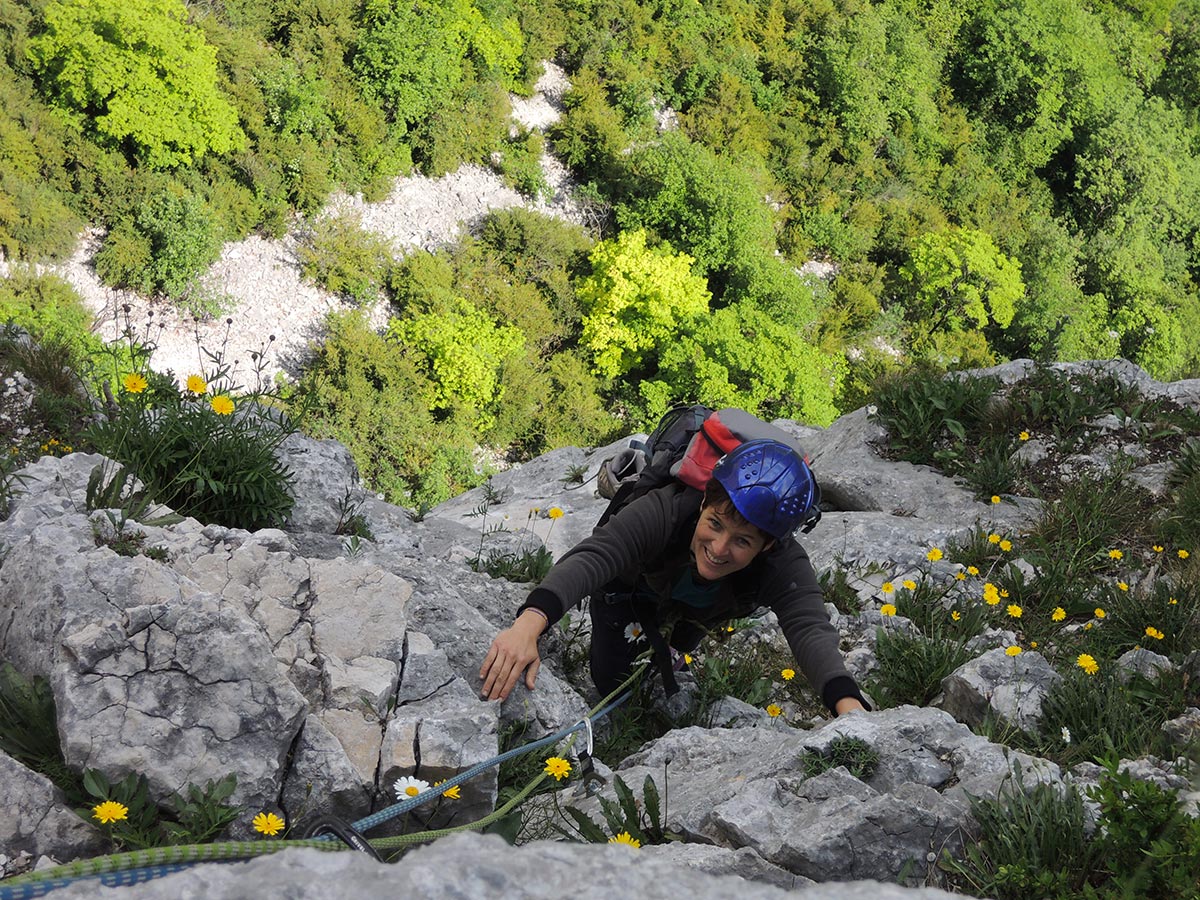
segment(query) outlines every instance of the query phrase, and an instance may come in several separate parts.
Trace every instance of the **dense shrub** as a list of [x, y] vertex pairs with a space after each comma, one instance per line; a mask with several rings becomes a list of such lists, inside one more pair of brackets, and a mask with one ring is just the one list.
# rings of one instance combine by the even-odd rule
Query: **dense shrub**
[[387, 240], [364, 230], [353, 216], [320, 217], [300, 245], [298, 253], [302, 274], [331, 292], [344, 295], [359, 305], [368, 306], [378, 299], [391, 259], [390, 245]]
[[45, 30], [29, 44], [28, 54], [54, 101], [66, 109], [75, 111], [100, 140], [123, 150], [128, 145], [137, 159], [153, 167], [169, 167], [188, 163], [210, 151], [220, 153], [235, 149], [243, 140], [234, 108], [217, 88], [216, 54], [198, 29], [187, 23], [187, 10], [181, 0], [92, 0], [86, 3], [51, 2], [43, 11]]
[[55, 275], [41, 274], [22, 266], [14, 266], [8, 277], [0, 280], [0, 323], [12, 323], [25, 330], [38, 342], [69, 347], [72, 362], [81, 368], [85, 366], [89, 356], [99, 350], [101, 342], [91, 331], [93, 314], [75, 290], [65, 281]]
[[350, 450], [367, 485], [393, 503], [429, 507], [480, 482], [471, 465], [472, 424], [452, 415], [435, 421], [428, 402], [434, 388], [416, 361], [407, 356], [395, 343], [374, 332], [359, 312], [330, 316], [327, 335], [292, 396], [306, 410], [301, 423], [309, 434], [337, 439]]
[[200, 197], [175, 184], [169, 184], [148, 197], [131, 219], [120, 221], [109, 234], [95, 259], [97, 274], [109, 284], [149, 292], [160, 292], [171, 298], [183, 297], [198, 276], [220, 255], [221, 239], [217, 224], [208, 207]]

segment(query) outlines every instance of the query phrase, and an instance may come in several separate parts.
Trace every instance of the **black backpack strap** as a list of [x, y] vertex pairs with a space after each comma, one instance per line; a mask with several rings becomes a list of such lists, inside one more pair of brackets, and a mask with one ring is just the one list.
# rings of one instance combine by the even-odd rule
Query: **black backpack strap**
[[634, 610], [642, 627], [643, 632], [650, 642], [653, 652], [654, 661], [662, 677], [665, 695], [669, 698], [680, 691], [674, 673], [674, 662], [669, 645], [660, 630], [655, 604], [649, 602], [635, 603]]

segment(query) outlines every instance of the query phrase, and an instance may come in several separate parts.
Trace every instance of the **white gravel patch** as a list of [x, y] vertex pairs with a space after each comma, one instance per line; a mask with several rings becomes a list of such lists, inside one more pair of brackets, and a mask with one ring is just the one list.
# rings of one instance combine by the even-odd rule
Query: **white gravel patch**
[[[252, 379], [251, 353], [265, 350], [265, 376], [295, 375], [314, 344], [321, 340], [324, 319], [331, 310], [351, 308], [340, 298], [301, 280], [296, 252], [298, 223], [293, 232], [278, 240], [252, 236], [225, 245], [216, 264], [201, 278], [208, 288], [230, 297], [233, 307], [226, 318], [200, 324], [168, 303], [104, 286], [95, 275], [93, 260], [104, 233], [93, 228], [83, 233], [73, 257], [62, 263], [41, 268], [67, 279], [97, 316], [97, 332], [107, 341], [120, 336], [128, 317], [143, 336], [148, 322], [157, 347], [150, 363], [158, 372], [172, 371], [182, 382], [190, 372], [212, 368], [202, 360], [201, 347], [213, 352], [224, 349], [227, 362], [237, 361], [235, 373], [244, 385]], [[566, 166], [547, 153], [541, 158], [552, 196], [534, 203], [505, 185], [498, 174], [473, 164], [436, 179], [417, 174], [397, 179], [387, 199], [370, 204], [357, 195], [335, 195], [321, 214], [356, 213], [364, 228], [387, 238], [398, 255], [417, 249], [432, 250], [456, 240], [464, 229], [475, 227], [490, 211], [521, 206], [577, 224], [587, 224], [589, 212], [574, 200], [572, 180]], [[561, 68], [547, 62], [531, 98], [513, 98], [514, 120], [528, 128], [542, 128], [558, 119], [569, 81]], [[387, 319], [386, 304], [378, 303], [371, 317], [381, 327]], [[0, 258], [0, 276], [7, 275], [8, 265]]]

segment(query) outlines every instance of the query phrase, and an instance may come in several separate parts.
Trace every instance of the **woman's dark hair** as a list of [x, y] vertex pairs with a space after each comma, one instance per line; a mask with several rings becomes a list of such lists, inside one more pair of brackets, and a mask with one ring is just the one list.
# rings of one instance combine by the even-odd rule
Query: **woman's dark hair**
[[768, 545], [775, 541], [773, 536], [747, 520], [736, 507], [731, 500], [727, 491], [716, 479], [710, 479], [704, 491], [703, 500], [703, 508], [712, 509], [729, 518], [739, 527], [751, 527], [760, 532]]

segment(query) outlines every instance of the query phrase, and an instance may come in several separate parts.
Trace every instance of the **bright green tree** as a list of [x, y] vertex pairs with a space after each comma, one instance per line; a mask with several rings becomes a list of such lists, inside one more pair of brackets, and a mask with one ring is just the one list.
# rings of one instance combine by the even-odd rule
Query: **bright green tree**
[[815, 348], [794, 328], [777, 322], [751, 302], [743, 302], [695, 319], [692, 331], [673, 340], [661, 350], [656, 380], [639, 386], [647, 405], [647, 418], [652, 420], [675, 402], [697, 397], [713, 407], [736, 406], [769, 418], [784, 417], [826, 426], [839, 415], [834, 400], [844, 373], [844, 362]]
[[519, 71], [523, 40], [516, 17], [488, 19], [471, 0], [420, 0], [411, 3], [394, 0], [366, 0], [362, 14], [363, 36], [356, 49], [352, 64], [365, 94], [381, 100], [395, 121], [412, 125], [448, 104], [467, 74], [463, 64], [470, 57], [482, 71], [494, 73], [507, 88], [513, 86]]
[[939, 332], [983, 328], [992, 323], [1004, 329], [1013, 321], [1017, 303], [1024, 293], [1019, 262], [1004, 256], [988, 233], [964, 228], [924, 234], [916, 241], [910, 259], [901, 269], [901, 276], [912, 285], [914, 295], [906, 313], [914, 328], [914, 346], [921, 346]]
[[645, 230], [624, 231], [616, 240], [599, 243], [589, 255], [593, 271], [577, 285], [577, 295], [585, 311], [581, 342], [591, 353], [595, 370], [604, 377], [613, 378], [642, 365], [652, 353], [675, 338], [689, 320], [707, 310], [710, 297], [705, 280], [691, 273], [692, 257], [676, 253], [667, 245], [648, 249]]
[[55, 0], [44, 12], [45, 31], [30, 43], [28, 55], [56, 103], [83, 115], [100, 138], [149, 166], [161, 168], [187, 164], [211, 151], [223, 154], [244, 141], [235, 110], [217, 87], [216, 52], [205, 40], [201, 31], [187, 22], [187, 10], [182, 0]]
[[490, 409], [503, 395], [498, 372], [507, 359], [524, 353], [524, 335], [516, 327], [499, 325], [484, 312], [460, 297], [455, 297], [439, 308], [416, 311], [392, 320], [388, 327], [389, 336], [423, 360], [426, 374], [433, 386], [428, 402], [430, 409], [437, 411], [474, 410], [476, 427], [484, 431], [493, 423], [494, 416]]

